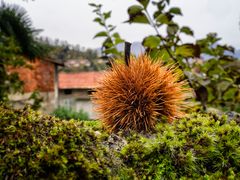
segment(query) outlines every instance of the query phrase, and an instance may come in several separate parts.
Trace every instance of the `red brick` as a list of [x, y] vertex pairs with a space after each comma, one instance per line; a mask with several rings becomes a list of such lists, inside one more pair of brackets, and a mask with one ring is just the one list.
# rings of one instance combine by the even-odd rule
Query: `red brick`
[[32, 68], [21, 67], [19, 68], [9, 68], [9, 72], [18, 72], [20, 78], [24, 83], [24, 89], [23, 87], [24, 92], [32, 92], [35, 90], [37, 90], [41, 92], [46, 92], [53, 91], [54, 89], [54, 64], [50, 62], [36, 59], [34, 62], [30, 62], [27, 64], [31, 65]]

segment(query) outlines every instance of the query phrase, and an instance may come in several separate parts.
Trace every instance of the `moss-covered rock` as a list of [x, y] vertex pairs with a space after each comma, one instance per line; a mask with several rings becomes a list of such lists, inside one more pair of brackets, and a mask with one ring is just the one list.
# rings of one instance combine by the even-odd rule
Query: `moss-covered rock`
[[203, 114], [192, 114], [169, 125], [162, 123], [158, 125], [156, 134], [150, 138], [137, 134], [130, 136], [127, 146], [124, 147], [121, 153], [121, 157], [127, 166], [133, 168], [140, 179], [196, 179], [200, 178], [213, 179], [240, 179], [240, 127], [235, 120], [228, 121], [226, 116], [219, 117], [215, 115]]
[[12, 110], [6, 107], [0, 106], [0, 177], [8, 179], [30, 178], [31, 179], [41, 178], [60, 179], [74, 179], [78, 178], [85, 179], [105, 179], [111, 176], [111, 168], [113, 165], [112, 159], [109, 158], [107, 149], [100, 143], [101, 137], [97, 136], [93, 130], [83, 125], [83, 123], [72, 120], [68, 121], [60, 120], [50, 116], [44, 116], [27, 108], [22, 110]]
[[39, 113], [26, 108], [22, 110], [13, 110], [5, 106], [0, 106], [0, 179], [181, 179], [240, 179], [240, 130], [239, 121], [233, 117], [194, 113], [175, 121], [171, 124], [167, 123], [161, 123], [157, 125], [155, 133], [147, 134], [142, 134], [130, 131], [110, 135], [103, 130], [100, 124], [94, 121], [87, 121], [81, 122], [72, 120], [68, 121], [60, 120], [54, 117], [39, 114]]

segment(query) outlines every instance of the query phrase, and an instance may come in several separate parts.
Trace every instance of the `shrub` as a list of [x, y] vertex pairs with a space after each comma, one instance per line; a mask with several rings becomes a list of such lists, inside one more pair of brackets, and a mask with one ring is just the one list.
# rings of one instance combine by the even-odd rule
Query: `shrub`
[[88, 113], [83, 111], [82, 109], [79, 111], [78, 112], [73, 110], [74, 109], [63, 107], [58, 107], [58, 108], [54, 110], [52, 114], [57, 117], [61, 119], [70, 120], [70, 119], [81, 120], [89, 120], [89, 116]]
[[22, 110], [12, 110], [7, 107], [0, 106], [0, 179], [47, 179], [75, 179], [79, 178], [84, 179], [106, 179], [112, 174], [111, 169], [113, 166], [113, 161], [108, 155], [107, 149], [100, 143], [101, 137], [95, 135], [95, 132], [89, 128], [85, 127], [83, 122], [60, 120], [50, 116], [45, 116], [26, 108]]
[[131, 57], [129, 66], [114, 63], [112, 69], [106, 72], [105, 78], [99, 83], [101, 84], [97, 90], [93, 95], [93, 99], [97, 107], [99, 114], [104, 126], [111, 131], [127, 130], [132, 129], [138, 131], [148, 131], [154, 129], [158, 119], [165, 117], [171, 122], [173, 118], [182, 116], [182, 109], [184, 104], [185, 94], [184, 82], [179, 80], [180, 75], [173, 71], [173, 67], [163, 66], [159, 60], [153, 61], [149, 56], [143, 55], [137, 58]]
[[121, 153], [121, 157], [127, 166], [134, 169], [139, 179], [211, 179], [240, 179], [240, 127], [235, 120], [228, 121], [226, 116], [220, 117], [213, 115], [192, 114], [178, 121], [175, 121], [171, 124], [161, 123], [157, 125], [157, 133], [150, 138], [147, 138], [139, 134], [131, 135], [128, 141], [128, 145], [124, 147]]

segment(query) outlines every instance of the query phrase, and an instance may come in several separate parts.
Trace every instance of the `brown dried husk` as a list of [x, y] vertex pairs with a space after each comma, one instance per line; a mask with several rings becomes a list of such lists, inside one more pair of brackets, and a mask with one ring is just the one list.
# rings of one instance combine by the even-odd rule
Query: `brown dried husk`
[[104, 77], [100, 83], [98, 88], [96, 88], [96, 92], [92, 94], [93, 101], [96, 106], [96, 110], [99, 115], [99, 119], [103, 122], [103, 125], [107, 130], [115, 132], [121, 130], [135, 130], [139, 132], [143, 131], [146, 132], [153, 130], [157, 122], [165, 117], [170, 123], [174, 118], [183, 116], [183, 108], [187, 105], [184, 101], [187, 97], [186, 93], [189, 89], [185, 86], [187, 82], [179, 80], [181, 75], [176, 72], [176, 68], [173, 66], [168, 66], [164, 65], [158, 60], [153, 62], [151, 58], [145, 54], [137, 58], [133, 57], [130, 58], [129, 66], [122, 64], [112, 64], [112, 69], [106, 71]]

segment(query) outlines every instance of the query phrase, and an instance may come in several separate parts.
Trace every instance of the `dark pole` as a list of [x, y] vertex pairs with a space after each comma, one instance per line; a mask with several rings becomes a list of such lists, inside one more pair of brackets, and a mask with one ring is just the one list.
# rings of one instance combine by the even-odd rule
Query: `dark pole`
[[129, 65], [130, 55], [131, 47], [131, 43], [127, 42], [125, 42], [125, 62], [127, 66]]

